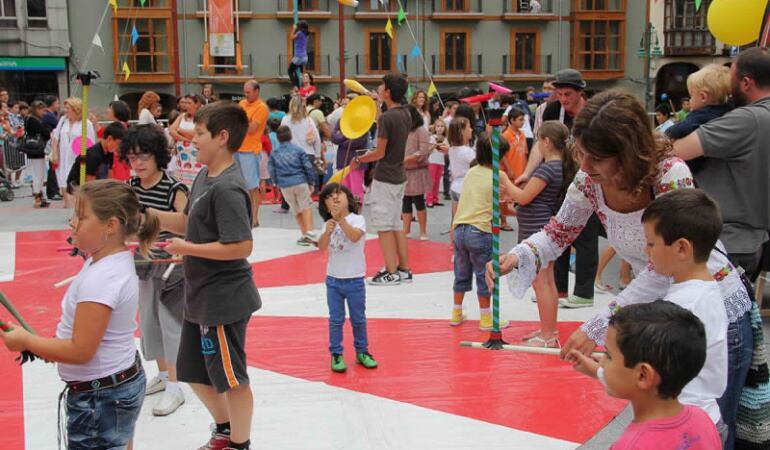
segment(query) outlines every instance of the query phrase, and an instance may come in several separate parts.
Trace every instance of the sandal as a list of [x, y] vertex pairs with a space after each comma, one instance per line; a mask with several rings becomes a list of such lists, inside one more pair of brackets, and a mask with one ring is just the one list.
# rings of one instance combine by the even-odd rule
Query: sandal
[[556, 334], [555, 333], [550, 339], [543, 339], [539, 334], [528, 341], [526, 341], [521, 345], [529, 347], [550, 348], [561, 348]]
[[[542, 331], [542, 330], [538, 329], [523, 336], [522, 339], [523, 342], [527, 342], [534, 339], [535, 338], [539, 338]], [[558, 338], [559, 332], [558, 330], [555, 330], [553, 334], [553, 338]]]
[[594, 286], [595, 290], [596, 290], [602, 293], [608, 293], [612, 292], [614, 289], [613, 285], [595, 282]]

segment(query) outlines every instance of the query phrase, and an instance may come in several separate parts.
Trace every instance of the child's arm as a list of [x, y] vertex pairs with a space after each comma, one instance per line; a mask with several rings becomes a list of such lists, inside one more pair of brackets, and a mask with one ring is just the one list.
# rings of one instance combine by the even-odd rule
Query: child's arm
[[226, 261], [242, 259], [247, 258], [252, 253], [253, 241], [249, 240], [229, 243], [214, 242], [199, 244], [191, 243], [179, 238], [173, 238], [165, 249], [169, 254], [184, 256], [191, 256], [213, 260]]
[[545, 181], [537, 177], [533, 177], [526, 185], [524, 189], [515, 186], [504, 173], [500, 173], [500, 183], [505, 195], [521, 205], [526, 205], [532, 202], [547, 186]]
[[77, 304], [73, 328], [72, 338], [68, 339], [48, 338], [31, 334], [19, 326], [14, 325], [12, 331], [0, 333], [0, 339], [2, 339], [9, 350], [14, 351], [28, 350], [45, 360], [70, 364], [84, 364], [91, 360], [98, 349], [111, 318], [112, 310], [109, 306], [100, 303], [90, 302], [82, 302]]
[[326, 226], [324, 232], [320, 237], [318, 241], [317, 245], [320, 250], [326, 250], [328, 247], [331, 234], [334, 230], [337, 222], [333, 219], [331, 219], [326, 222]]
[[338, 220], [337, 222], [340, 226], [342, 230], [350, 241], [354, 242], [358, 242], [364, 234], [364, 231], [358, 228], [356, 228], [349, 224], [347, 220], [343, 217]]
[[600, 366], [599, 362], [591, 357], [585, 355], [577, 350], [571, 350], [570, 355], [574, 357], [576, 361], [573, 366], [574, 369], [590, 377], [594, 378], [598, 378], [598, 373]]
[[187, 222], [187, 216], [182, 212], [171, 212], [161, 211], [150, 208], [147, 209], [159, 219], [161, 228], [174, 234], [182, 236], [186, 234]]

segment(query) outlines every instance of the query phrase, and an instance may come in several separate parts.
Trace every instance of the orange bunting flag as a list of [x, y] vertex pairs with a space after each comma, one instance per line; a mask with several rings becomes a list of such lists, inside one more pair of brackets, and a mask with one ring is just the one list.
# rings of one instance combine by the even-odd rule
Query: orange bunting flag
[[131, 74], [131, 72], [127, 63], [128, 62], [124, 62], [122, 68], [122, 72], [124, 75], [124, 81], [128, 81], [129, 78]]
[[431, 80], [427, 93], [428, 98], [434, 97], [432, 96], [436, 94], [437, 94], [437, 89], [434, 83]]
[[393, 37], [393, 27], [392, 23], [390, 19], [389, 18], [385, 27], [385, 31], [392, 40]]

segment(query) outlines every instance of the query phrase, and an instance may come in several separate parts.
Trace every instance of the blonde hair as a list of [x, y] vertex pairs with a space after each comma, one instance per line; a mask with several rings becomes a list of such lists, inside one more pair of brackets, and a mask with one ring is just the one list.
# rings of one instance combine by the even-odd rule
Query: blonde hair
[[77, 193], [76, 211], [80, 216], [87, 203], [97, 218], [103, 222], [115, 217], [120, 222], [124, 238], [131, 236], [136, 236], [140, 243], [140, 252], [144, 257], [149, 258], [152, 243], [156, 241], [160, 231], [160, 224], [157, 217], [143, 212], [137, 196], [129, 185], [115, 180], [98, 180], [89, 182], [78, 188]]
[[289, 106], [289, 113], [292, 122], [298, 122], [305, 119], [307, 116], [307, 112], [304, 101], [299, 95], [293, 95], [290, 101]]
[[720, 104], [725, 102], [731, 91], [731, 83], [729, 70], [727, 67], [717, 64], [710, 64], [689, 75], [687, 79], [687, 86], [689, 91], [703, 91], [707, 93], [708, 99], [707, 104]]
[[79, 117], [82, 113], [82, 100], [76, 97], [69, 97], [64, 102], [64, 107], [68, 107], [72, 110], [77, 113]]

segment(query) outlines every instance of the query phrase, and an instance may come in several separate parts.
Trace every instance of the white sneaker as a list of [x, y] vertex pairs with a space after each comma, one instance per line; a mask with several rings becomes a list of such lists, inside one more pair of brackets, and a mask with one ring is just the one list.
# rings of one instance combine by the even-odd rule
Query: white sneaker
[[166, 416], [171, 414], [179, 408], [185, 401], [184, 395], [180, 392], [176, 393], [164, 392], [152, 410], [153, 416]]
[[145, 395], [147, 396], [155, 394], [159, 392], [165, 391], [167, 381], [156, 376], [147, 384]]

